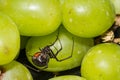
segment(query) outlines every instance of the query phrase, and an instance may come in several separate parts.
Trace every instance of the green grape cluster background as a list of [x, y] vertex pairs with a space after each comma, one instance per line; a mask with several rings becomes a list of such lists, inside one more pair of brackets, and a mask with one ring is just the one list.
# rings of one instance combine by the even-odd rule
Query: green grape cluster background
[[[119, 47], [120, 41], [120, 5], [120, 0], [0, 0], [0, 80], [120, 80], [120, 45]], [[35, 62], [38, 58], [39, 62]]]

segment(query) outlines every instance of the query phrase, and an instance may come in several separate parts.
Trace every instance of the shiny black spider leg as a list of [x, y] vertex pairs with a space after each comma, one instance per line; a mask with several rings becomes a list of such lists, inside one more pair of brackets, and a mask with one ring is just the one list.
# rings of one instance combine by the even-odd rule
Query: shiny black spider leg
[[62, 44], [59, 38], [58, 39], [60, 45], [60, 49], [59, 50], [54, 46], [57, 51], [55, 54], [56, 57], [58, 54], [62, 49]]
[[59, 29], [55, 40], [51, 45], [48, 46], [53, 46], [57, 41], [59, 38]]
[[[56, 53], [55, 55], [52, 51], [51, 53], [55, 56], [53, 58], [57, 59], [56, 60], [60, 62], [70, 58], [72, 57], [74, 48], [74, 39], [72, 38], [73, 39], [73, 43], [72, 48], [71, 55], [63, 59], [60, 59], [60, 61], [57, 57], [57, 55], [62, 49], [62, 44], [61, 47]], [[60, 42], [60, 44], [61, 44], [61, 43]]]
[[[55, 48], [57, 52], [56, 51], [55, 56], [59, 55], [58, 54], [62, 49], [62, 44], [58, 36], [59, 36], [59, 31], [56, 39], [51, 45], [48, 46], [53, 46]], [[60, 45], [60, 49], [58, 50], [54, 45], [57, 41], [58, 40]], [[52, 51], [51, 52], [54, 56], [54, 53]]]
[[50, 43], [49, 47], [53, 46], [54, 48], [54, 44], [57, 42], [58, 38], [58, 35], [56, 39], [51, 45]]
[[27, 64], [24, 64], [27, 68], [36, 72], [41, 72], [43, 70], [40, 70], [31, 66]]

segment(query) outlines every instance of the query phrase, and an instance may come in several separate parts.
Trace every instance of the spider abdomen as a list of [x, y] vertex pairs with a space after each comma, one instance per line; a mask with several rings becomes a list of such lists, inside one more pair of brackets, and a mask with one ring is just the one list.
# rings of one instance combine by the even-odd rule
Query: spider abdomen
[[46, 66], [49, 61], [49, 56], [50, 55], [46, 54], [40, 52], [39, 52], [35, 53], [35, 54], [32, 59], [33, 63], [38, 66], [41, 67], [42, 67]]

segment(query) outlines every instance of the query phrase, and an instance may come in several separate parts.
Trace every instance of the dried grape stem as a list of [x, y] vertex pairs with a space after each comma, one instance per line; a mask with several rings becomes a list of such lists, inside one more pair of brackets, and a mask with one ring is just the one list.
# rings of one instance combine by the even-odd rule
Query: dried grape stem
[[115, 25], [116, 25], [120, 26], [120, 14], [118, 15], [116, 15], [115, 21]]
[[[120, 28], [120, 14], [118, 15], [116, 15], [114, 23], [111, 27], [111, 28], [106, 31], [106, 32], [99, 36], [95, 38], [95, 45], [101, 43], [107, 42], [111, 42], [115, 43], [120, 44], [120, 37], [116, 37], [115, 35], [116, 35], [115, 31], [118, 30], [119, 26]], [[117, 34], [120, 35], [120, 33]]]

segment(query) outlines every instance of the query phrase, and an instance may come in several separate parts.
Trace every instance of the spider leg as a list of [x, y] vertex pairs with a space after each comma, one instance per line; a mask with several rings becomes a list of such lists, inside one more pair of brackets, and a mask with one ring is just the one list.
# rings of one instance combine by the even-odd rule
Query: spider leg
[[53, 46], [56, 50], [57, 51], [59, 50], [53, 45]]
[[61, 51], [62, 47], [59, 51], [56, 52], [58, 53], [55, 54], [53, 54], [55, 59], [60, 62], [70, 58], [72, 57], [74, 48], [74, 39], [72, 38], [73, 39], [73, 43], [72, 48], [71, 55], [63, 59], [61, 59], [59, 60], [56, 56], [56, 54], [57, 54]]
[[37, 69], [33, 67], [26, 64], [24, 64], [25, 66], [31, 70], [32, 70], [36, 72], [41, 72], [42, 70]]
[[[52, 58], [58, 55], [58, 54], [62, 49], [62, 44], [59, 38], [59, 28], [58, 30], [57, 37], [55, 41], [50, 45], [49, 46], [49, 47], [52, 46], [58, 51], [54, 54], [52, 50], [51, 51]], [[58, 50], [54, 45], [57, 41], [58, 40], [60, 45], [60, 49]]]
[[59, 55], [58, 54], [62, 49], [62, 44], [59, 38], [58, 38], [60, 46], [60, 49], [56, 51], [58, 52], [55, 53], [55, 56]]
[[54, 46], [53, 46], [56, 50], [57, 52], [54, 54], [52, 50], [51, 53], [55, 55], [56, 57], [58, 54], [62, 49], [61, 47], [59, 50]]
[[[57, 56], [58, 54], [62, 49], [62, 44], [59, 38], [58, 39], [58, 35], [57, 37], [53, 44], [49, 45], [52, 46], [58, 51], [54, 54], [52, 50], [51, 51], [51, 52], [53, 56]], [[58, 50], [54, 45], [57, 40], [58, 40], [60, 45], [60, 49]]]
[[51, 46], [53, 46], [56, 42], [58, 39], [58, 35], [56, 39], [52, 44], [48, 45]]
[[39, 48], [40, 51], [43, 49]]
[[24, 64], [25, 66], [31, 70], [36, 71], [34, 72], [39, 72], [44, 71], [42, 70], [48, 68], [48, 65], [45, 66], [41, 69], [40, 70], [36, 68], [30, 66], [26, 64]]
[[34, 57], [33, 56], [29, 54], [30, 57]]
[[41, 69], [42, 70], [43, 70], [47, 68], [48, 68], [48, 64]]
[[59, 38], [58, 35], [59, 37], [59, 29], [55, 40], [51, 45], [48, 46], [53, 46]]

